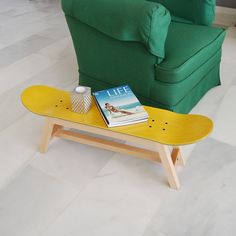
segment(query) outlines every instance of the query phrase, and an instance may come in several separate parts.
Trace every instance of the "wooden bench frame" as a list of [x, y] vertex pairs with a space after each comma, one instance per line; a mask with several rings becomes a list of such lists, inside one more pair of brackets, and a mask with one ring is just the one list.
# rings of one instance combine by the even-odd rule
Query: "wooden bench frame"
[[[183, 158], [180, 147], [176, 146], [173, 146], [171, 151], [169, 146], [153, 141], [146, 139], [129, 135], [91, 126], [68, 121], [56, 118], [46, 117], [46, 120], [43, 132], [43, 134], [40, 146], [40, 152], [44, 153], [47, 151], [50, 141], [53, 137], [57, 137], [101, 148], [108, 150], [142, 158], [156, 162], [160, 162], [163, 164], [168, 180], [170, 187], [175, 189], [179, 189], [180, 183], [176, 171], [176, 164], [184, 166], [185, 164], [184, 158]], [[125, 141], [134, 143], [147, 145], [155, 148], [153, 149], [157, 151], [153, 151], [125, 144], [96, 137], [69, 130], [63, 128], [68, 128], [75, 129], [79, 131], [85, 131], [92, 134], [97, 134], [106, 137], [110, 138], [114, 138]]]

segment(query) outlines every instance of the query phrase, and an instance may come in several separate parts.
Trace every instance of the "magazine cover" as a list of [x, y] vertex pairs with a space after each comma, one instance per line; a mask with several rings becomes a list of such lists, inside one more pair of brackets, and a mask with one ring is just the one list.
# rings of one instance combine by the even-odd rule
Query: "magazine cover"
[[106, 122], [109, 127], [129, 124], [146, 121], [148, 117], [148, 115], [144, 108], [141, 104], [128, 85], [123, 85], [125, 86], [121, 86], [105, 90], [100, 91], [93, 93], [95, 99]]

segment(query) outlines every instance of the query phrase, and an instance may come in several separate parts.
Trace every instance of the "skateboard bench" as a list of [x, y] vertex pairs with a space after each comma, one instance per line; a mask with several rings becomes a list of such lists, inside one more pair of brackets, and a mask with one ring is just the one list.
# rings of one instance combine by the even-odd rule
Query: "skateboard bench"
[[[40, 145], [40, 152], [46, 152], [51, 139], [55, 137], [61, 138], [105, 149], [112, 151], [126, 154], [153, 161], [162, 163], [166, 173], [170, 187], [176, 189], [180, 188], [180, 184], [175, 167], [177, 165], [186, 165], [179, 146], [197, 142], [207, 136], [211, 131], [213, 127], [213, 123], [209, 118], [199, 115], [189, 115], [179, 114], [165, 110], [144, 106], [149, 115], [149, 120], [146, 122], [125, 126], [110, 128], [106, 126], [94, 102], [89, 112], [85, 114], [80, 114], [72, 112], [69, 92], [60, 90], [46, 86], [37, 85], [27, 88], [22, 94], [22, 101], [26, 108], [32, 112], [46, 117], [42, 138]], [[106, 139], [104, 138], [113, 138], [137, 144], [154, 147], [150, 150]], [[77, 131], [86, 131], [87, 134], [81, 133]], [[94, 137], [93, 134], [100, 135], [99, 137]], [[67, 129], [76, 129], [76, 131], [69, 130]]]

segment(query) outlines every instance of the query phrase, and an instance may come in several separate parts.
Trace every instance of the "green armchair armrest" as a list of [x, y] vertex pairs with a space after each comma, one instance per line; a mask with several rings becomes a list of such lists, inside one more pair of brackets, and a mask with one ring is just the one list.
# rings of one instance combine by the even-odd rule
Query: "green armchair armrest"
[[156, 2], [162, 4], [171, 12], [172, 18], [175, 21], [186, 22], [188, 21], [197, 24], [207, 25], [211, 25], [215, 17], [215, 9], [216, 1], [214, 0], [148, 0], [146, 1]]
[[157, 62], [160, 63], [165, 57], [165, 43], [171, 18], [168, 10], [162, 5], [157, 3], [140, 0], [120, 0], [116, 1], [104, 0], [64, 0], [61, 4], [66, 15], [75, 18], [83, 23], [88, 25], [109, 36], [118, 40], [127, 41], [133, 41], [143, 43], [151, 54], [157, 56]]

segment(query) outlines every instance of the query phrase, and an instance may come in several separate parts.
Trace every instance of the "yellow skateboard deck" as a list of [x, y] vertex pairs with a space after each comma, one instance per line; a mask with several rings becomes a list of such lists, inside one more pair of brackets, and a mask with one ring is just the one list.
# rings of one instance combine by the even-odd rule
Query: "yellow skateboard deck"
[[91, 108], [87, 114], [79, 114], [71, 111], [70, 92], [60, 90], [46, 86], [38, 85], [27, 88], [22, 94], [21, 99], [25, 107], [32, 112], [40, 115], [64, 120], [107, 130], [146, 139], [167, 145], [176, 146], [194, 143], [206, 137], [213, 129], [213, 122], [208, 118], [202, 115], [180, 114], [161, 109], [145, 106], [145, 110], [149, 113], [149, 118], [147, 122], [111, 128], [107, 127], [94, 101]]

